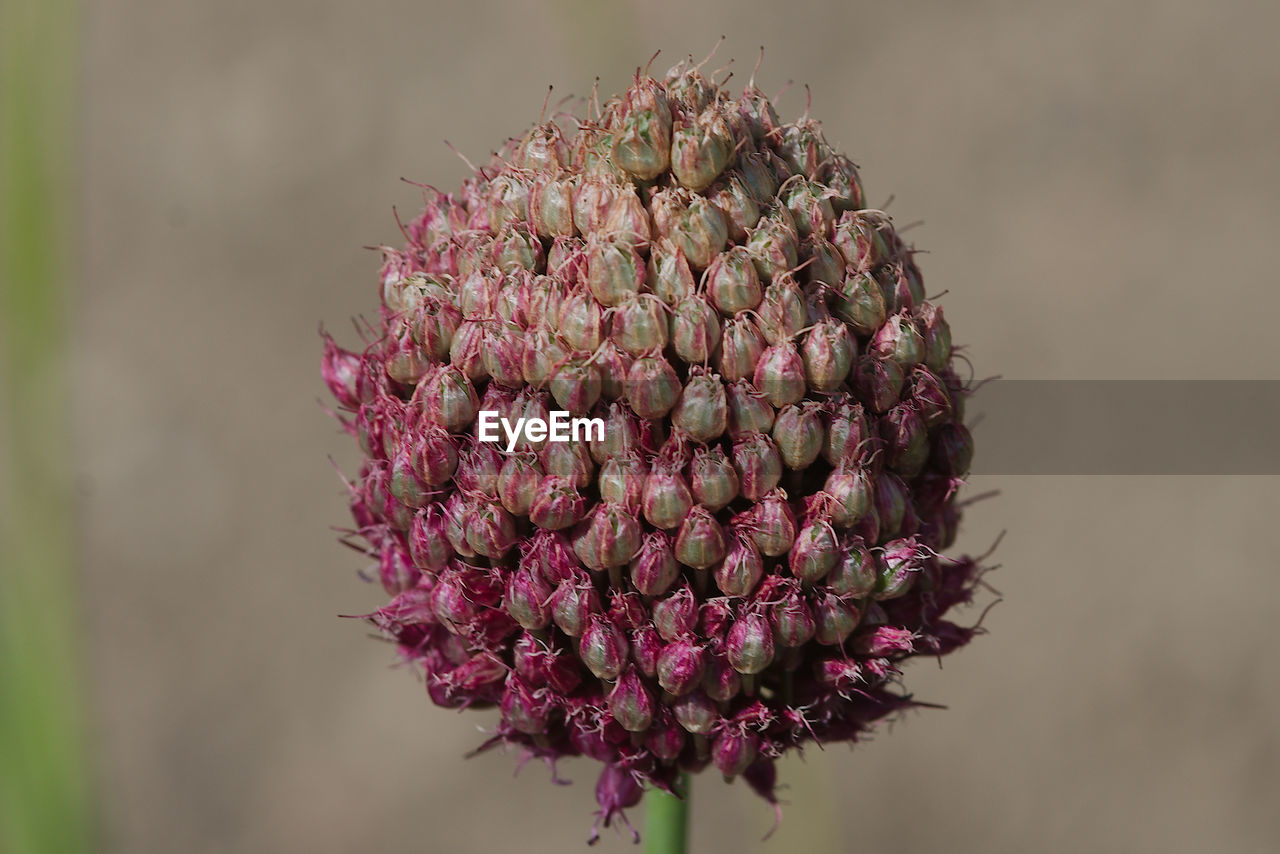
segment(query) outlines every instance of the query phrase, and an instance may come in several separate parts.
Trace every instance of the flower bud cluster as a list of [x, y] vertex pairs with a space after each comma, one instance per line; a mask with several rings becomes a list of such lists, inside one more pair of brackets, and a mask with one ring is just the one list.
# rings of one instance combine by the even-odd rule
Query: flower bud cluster
[[[830, 147], [813, 119], [784, 124], [753, 84], [735, 98], [684, 62], [659, 81], [639, 71], [630, 88], [567, 136], [556, 123], [541, 124], [508, 144], [451, 195], [430, 190], [402, 248], [384, 250], [379, 336], [357, 353], [326, 339], [322, 373], [366, 459], [351, 488], [351, 512], [391, 602], [367, 617], [422, 669], [431, 700], [444, 707], [497, 709], [493, 740], [547, 759], [585, 754], [606, 764], [598, 789], [604, 821], [637, 799], [640, 785], [670, 787], [681, 769], [742, 776], [771, 801], [776, 758], [807, 743], [857, 740], [876, 722], [912, 704], [894, 685], [904, 659], [948, 653], [975, 634], [947, 617], [952, 608], [970, 602], [980, 571], [974, 560], [946, 558], [960, 515], [954, 496], [974, 452], [962, 418], [966, 388], [954, 368], [950, 330], [939, 306], [926, 298], [916, 259], [885, 212], [866, 208], [857, 168]], [[560, 410], [605, 421], [604, 436], [564, 443], [521, 435], [509, 447], [479, 440], [479, 413], [541, 420]]]

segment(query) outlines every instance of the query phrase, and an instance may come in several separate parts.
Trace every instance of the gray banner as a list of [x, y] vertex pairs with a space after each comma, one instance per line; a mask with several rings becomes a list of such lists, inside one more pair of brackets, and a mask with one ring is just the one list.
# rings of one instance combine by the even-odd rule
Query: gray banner
[[1280, 381], [1184, 380], [1152, 381], [1116, 380], [993, 380], [979, 387], [966, 404], [966, 421], [973, 431], [976, 449], [972, 472], [976, 474], [1047, 474], [1051, 475], [1136, 474], [1225, 474], [1229, 475], [1280, 474]]

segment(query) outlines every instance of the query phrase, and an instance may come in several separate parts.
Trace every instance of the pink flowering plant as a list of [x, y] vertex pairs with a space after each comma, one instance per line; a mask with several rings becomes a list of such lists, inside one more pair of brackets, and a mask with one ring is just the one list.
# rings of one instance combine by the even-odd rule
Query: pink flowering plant
[[[974, 558], [947, 557], [960, 517], [957, 495], [974, 449], [963, 419], [966, 395], [941, 307], [927, 298], [916, 257], [885, 212], [866, 206], [859, 173], [807, 115], [785, 124], [752, 81], [736, 96], [684, 61], [659, 80], [638, 69], [631, 87], [582, 119], [543, 121], [507, 143], [452, 194], [424, 188], [424, 210], [403, 226], [405, 245], [383, 248], [379, 315], [360, 347], [347, 351], [326, 335], [322, 373], [366, 459], [349, 487], [354, 526], [346, 537], [367, 553], [390, 600], [367, 617], [422, 674], [432, 702], [447, 709], [495, 709], [491, 737], [477, 748], [512, 747], [525, 759], [585, 756], [600, 762], [597, 826], [611, 824], [654, 789], [650, 842], [680, 850], [689, 775], [707, 770], [747, 785], [776, 808], [776, 761], [810, 743], [855, 742], [881, 721], [917, 704], [900, 686], [901, 665], [914, 656], [938, 657], [966, 644], [978, 630], [951, 615], [973, 599], [981, 570]], [[557, 437], [548, 425], [568, 416], [586, 423], [577, 435]]]

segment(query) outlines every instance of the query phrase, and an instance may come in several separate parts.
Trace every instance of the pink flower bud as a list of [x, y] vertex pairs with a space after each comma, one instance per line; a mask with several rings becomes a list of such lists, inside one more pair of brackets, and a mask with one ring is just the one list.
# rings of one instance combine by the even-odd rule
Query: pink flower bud
[[663, 87], [650, 77], [641, 79], [638, 73], [636, 81], [624, 95], [617, 113], [611, 152], [614, 159], [621, 168], [643, 181], [653, 180], [670, 166], [672, 116]]
[[470, 439], [460, 453], [458, 466], [453, 477], [455, 483], [461, 491], [497, 499], [499, 475], [505, 460], [494, 445]]
[[832, 498], [829, 507], [833, 523], [842, 528], [848, 527], [855, 524], [865, 516], [872, 507], [873, 491], [870, 475], [864, 468], [842, 463], [829, 474], [824, 485], [824, 492]]
[[835, 566], [827, 576], [826, 581], [831, 590], [838, 595], [856, 598], [866, 598], [875, 588], [878, 576], [878, 566], [873, 554], [860, 537], [851, 536], [842, 540]]
[[585, 575], [579, 578], [567, 578], [559, 583], [551, 600], [553, 621], [569, 637], [580, 638], [586, 630], [589, 621], [593, 616], [601, 614], [601, 605], [595, 589]]
[[796, 403], [804, 397], [806, 390], [805, 367], [798, 352], [790, 341], [784, 341], [766, 349], [755, 369], [753, 383], [773, 406], [779, 408]]
[[946, 475], [953, 477], [962, 477], [967, 474], [971, 465], [973, 453], [973, 440], [967, 428], [958, 421], [940, 426], [934, 436], [929, 460], [932, 467]]
[[918, 366], [911, 371], [907, 381], [906, 399], [910, 401], [927, 427], [931, 429], [951, 420], [952, 412], [949, 392], [942, 380], [925, 367]]
[[842, 693], [847, 692], [855, 688], [862, 677], [860, 667], [857, 662], [842, 658], [819, 659], [815, 664], [816, 677], [820, 683]]
[[[708, 194], [717, 207], [723, 212], [730, 239], [739, 244], [745, 243], [750, 229], [754, 228], [759, 221], [761, 212], [759, 198], [751, 188], [751, 180], [740, 172], [727, 172]], [[748, 253], [747, 257], [754, 274], [754, 262]]]
[[478, 410], [478, 400], [474, 389], [465, 374], [453, 366], [441, 366], [426, 375], [418, 387], [420, 395], [423, 414], [429, 422], [439, 425], [451, 433], [461, 432], [472, 423]]
[[796, 589], [791, 588], [771, 607], [770, 614], [776, 640], [779, 645], [789, 648], [797, 648], [802, 646], [815, 636], [816, 628], [816, 621], [808, 604]]
[[529, 519], [534, 525], [547, 530], [561, 530], [569, 527], [579, 521], [585, 512], [586, 504], [585, 498], [579, 493], [570, 480], [559, 477], [543, 477], [535, 489], [529, 511]]
[[413, 588], [418, 582], [420, 574], [410, 558], [408, 551], [396, 538], [388, 537], [381, 551], [379, 565], [379, 578], [388, 594], [394, 595]]
[[523, 628], [532, 630], [546, 628], [551, 622], [551, 610], [550, 601], [553, 591], [540, 577], [527, 570], [521, 570], [508, 575], [504, 605], [506, 610]]
[[950, 327], [943, 316], [943, 311], [941, 307], [925, 301], [920, 308], [918, 325], [925, 347], [924, 362], [934, 373], [941, 373], [949, 363], [952, 350]]
[[604, 222], [599, 233], [620, 243], [628, 244], [634, 247], [643, 247], [649, 243], [651, 234], [648, 212], [641, 201], [634, 185], [627, 183], [615, 192]]
[[700, 684], [706, 668], [706, 654], [703, 646], [688, 640], [678, 640], [667, 645], [659, 657], [657, 664], [657, 679], [662, 688], [671, 695], [678, 696], [688, 693]]
[[547, 442], [539, 453], [539, 460], [547, 476], [559, 477], [567, 480], [580, 490], [588, 486], [594, 481], [595, 465], [585, 441], [574, 440], [567, 442]]
[[695, 284], [693, 276], [683, 252], [663, 238], [651, 247], [647, 269], [646, 280], [650, 291], [669, 305], [674, 306], [685, 298], [693, 295]]
[[[802, 239], [814, 235], [825, 237], [829, 235], [835, 221], [835, 214], [830, 195], [824, 186], [801, 175], [795, 175], [779, 188], [778, 197], [792, 213], [796, 226], [797, 233]], [[816, 170], [806, 170], [806, 174], [812, 174]]]
[[433, 588], [431, 596], [432, 606], [437, 619], [452, 633], [461, 634], [465, 628], [479, 613], [480, 605], [472, 599], [460, 573], [452, 567], [441, 574], [438, 584]]
[[897, 598], [905, 594], [911, 587], [918, 573], [923, 569], [927, 553], [914, 538], [892, 540], [884, 545], [879, 562], [879, 574], [873, 598], [880, 601]]
[[699, 610], [699, 629], [703, 637], [713, 641], [723, 641], [734, 620], [734, 613], [731, 600], [726, 597], [717, 597], [709, 599], [703, 603]]
[[711, 752], [713, 765], [726, 777], [733, 777], [743, 773], [752, 763], [758, 754], [759, 736], [754, 733], [726, 730], [719, 735], [713, 743]]
[[324, 333], [324, 353], [322, 361], [322, 376], [331, 393], [342, 407], [348, 409], [356, 409], [361, 402], [357, 387], [361, 369], [361, 358], [358, 354], [345, 350], [338, 346], [332, 337]]
[[681, 392], [680, 380], [671, 366], [658, 352], [641, 355], [631, 366], [625, 384], [627, 401], [638, 416], [648, 419], [660, 418], [666, 415], [679, 399]]
[[879, 626], [869, 633], [860, 635], [854, 641], [854, 652], [859, 655], [873, 657], [887, 657], [902, 653], [910, 653], [913, 649], [914, 633], [904, 628], [889, 626]]
[[405, 445], [392, 461], [388, 484], [388, 488], [393, 496], [400, 502], [409, 507], [416, 508], [422, 507], [428, 502], [431, 488], [418, 477], [411, 447]]
[[602, 439], [593, 438], [589, 443], [589, 449], [594, 460], [601, 465], [613, 458], [625, 458], [631, 455], [642, 457], [652, 449], [650, 440], [652, 433], [651, 425], [641, 422], [636, 415], [629, 407], [621, 403], [614, 403], [609, 405]]
[[649, 618], [648, 610], [640, 594], [633, 591], [623, 591], [613, 587], [610, 591], [610, 604], [608, 617], [615, 625], [624, 630], [630, 631], [644, 624]]
[[550, 332], [544, 329], [535, 328], [525, 336], [521, 359], [521, 372], [526, 383], [539, 388], [545, 386], [556, 369], [567, 357], [567, 352]]
[[602, 383], [598, 368], [584, 356], [575, 355], [570, 357], [557, 368], [550, 379], [549, 387], [553, 398], [563, 409], [576, 416], [582, 416], [590, 411], [602, 394]]
[[[595, 792], [599, 807], [598, 820], [607, 828], [616, 816], [630, 827], [626, 821], [624, 810], [640, 803], [643, 791], [630, 772], [612, 764], [606, 764], [597, 782]], [[598, 830], [594, 827], [588, 844], [595, 842], [598, 838]], [[637, 842], [639, 837], [633, 832]]]
[[824, 459], [834, 467], [847, 463], [861, 462], [866, 452], [865, 444], [870, 435], [862, 405], [847, 395], [841, 395], [832, 401], [824, 411], [825, 432], [822, 452]]
[[611, 338], [617, 347], [634, 357], [652, 351], [661, 351], [668, 343], [669, 324], [667, 315], [668, 309], [659, 299], [651, 294], [626, 296], [614, 310], [612, 315]]
[[597, 678], [610, 681], [617, 678], [628, 661], [629, 648], [625, 637], [611, 621], [597, 615], [592, 617], [580, 641], [579, 656]]
[[574, 224], [580, 234], [587, 235], [599, 232], [607, 220], [617, 188], [616, 181], [593, 176], [584, 176], [579, 182], [572, 198]]
[[777, 557], [787, 553], [794, 542], [797, 529], [794, 515], [785, 499], [785, 493], [775, 490], [761, 497], [755, 506], [736, 519], [739, 528], [748, 534], [762, 554], [768, 557]]
[[659, 705], [654, 719], [648, 732], [645, 743], [647, 748], [660, 760], [671, 762], [678, 758], [687, 741], [686, 732], [679, 724], [670, 708]]
[[925, 354], [923, 341], [912, 318], [903, 311], [888, 318], [883, 326], [878, 330], [870, 345], [870, 352], [882, 358], [892, 360], [905, 369], [909, 368], [922, 362]]
[[879, 536], [885, 538], [896, 536], [901, 529], [910, 497], [909, 489], [900, 477], [892, 473], [884, 472], [876, 478], [874, 488], [875, 509], [879, 520]]
[[473, 271], [459, 283], [457, 304], [462, 321], [478, 322], [490, 319], [495, 312], [499, 292], [504, 282], [503, 277], [495, 271], [490, 270], [484, 271], [478, 269]]
[[814, 615], [816, 623], [815, 639], [822, 645], [837, 645], [842, 643], [852, 632], [858, 623], [860, 615], [858, 609], [853, 605], [832, 594], [823, 594], [814, 605]]
[[579, 574], [580, 566], [567, 538], [561, 533], [541, 529], [521, 545], [520, 569], [529, 571], [537, 575], [550, 585], [554, 586], [566, 579], [574, 578]]
[[710, 511], [715, 512], [726, 506], [738, 495], [739, 487], [738, 476], [723, 449], [717, 445], [709, 449], [701, 447], [695, 448], [690, 466], [690, 482], [691, 492], [695, 500]]
[[486, 209], [488, 213], [487, 223], [491, 231], [497, 232], [506, 224], [527, 221], [528, 213], [529, 181], [517, 175], [499, 175], [489, 184]]
[[610, 340], [605, 340], [592, 357], [598, 368], [601, 378], [601, 395], [604, 400], [615, 401], [625, 397], [626, 388], [625, 381], [634, 359], [628, 354], [622, 351]]
[[512, 454], [506, 458], [499, 473], [497, 481], [497, 492], [504, 507], [510, 512], [518, 516], [527, 516], [532, 505], [536, 490], [543, 477], [542, 467], [531, 452]]
[[444, 514], [439, 504], [432, 504], [418, 511], [414, 518], [409, 534], [409, 551], [414, 564], [422, 570], [437, 573], [444, 570], [454, 551], [447, 538]]
[[458, 444], [443, 428], [433, 424], [429, 424], [421, 429], [419, 439], [414, 443], [413, 450], [416, 473], [429, 486], [440, 486], [453, 477], [459, 463]]
[[484, 362], [485, 343], [484, 338], [484, 324], [479, 321], [464, 321], [459, 327], [452, 340], [449, 357], [450, 364], [464, 375], [474, 386], [483, 383], [488, 377]]
[[698, 614], [698, 605], [691, 589], [686, 584], [671, 594], [653, 604], [653, 620], [658, 633], [665, 640], [669, 642], [692, 635], [697, 624]]
[[816, 510], [807, 516], [797, 535], [796, 540], [788, 555], [788, 563], [792, 576], [805, 584], [813, 585], [823, 579], [834, 567], [838, 560], [838, 539], [831, 522], [831, 514], [823, 510]]
[[821, 415], [821, 404], [813, 401], [807, 401], [800, 404], [793, 404], [780, 410], [774, 423], [772, 435], [783, 463], [788, 469], [801, 470], [808, 468], [817, 458], [823, 445], [824, 437]]
[[707, 508], [700, 506], [695, 506], [686, 514], [675, 541], [675, 557], [682, 564], [697, 570], [706, 570], [719, 563], [725, 556], [727, 549], [726, 538], [722, 527]]
[[513, 389], [519, 389], [524, 384], [523, 367], [524, 342], [523, 330], [513, 324], [499, 321], [492, 321], [484, 325], [483, 352], [482, 357], [485, 371], [497, 384]]
[[703, 679], [703, 689], [709, 698], [719, 703], [728, 703], [741, 692], [741, 675], [730, 665], [725, 653], [721, 652], [708, 653], [706, 669]]
[[621, 506], [610, 504], [599, 504], [582, 524], [573, 539], [574, 552], [588, 568], [597, 570], [626, 565], [640, 548], [642, 532], [638, 521]]
[[639, 293], [644, 285], [646, 269], [644, 260], [630, 242], [615, 242], [605, 239], [599, 239], [593, 234], [586, 242], [586, 282], [591, 294], [602, 306], [617, 306], [622, 304], [626, 299]]
[[494, 265], [505, 274], [516, 274], [523, 270], [534, 271], [544, 266], [544, 260], [542, 243], [536, 235], [532, 234], [526, 224], [507, 224], [494, 238], [492, 253]]
[[705, 270], [724, 246], [728, 237], [728, 229], [722, 212], [707, 198], [683, 189], [668, 190], [653, 193], [650, 207], [657, 237], [665, 237], [683, 251], [691, 267], [696, 270]]
[[801, 350], [804, 375], [810, 388], [820, 392], [832, 392], [846, 381], [857, 354], [857, 343], [844, 323], [829, 318], [816, 323], [805, 336]]
[[777, 205], [770, 205], [754, 230], [750, 231], [747, 246], [760, 279], [765, 282], [771, 282], [777, 277], [795, 268], [798, 263], [798, 236], [793, 218], [787, 208]]
[[603, 327], [603, 311], [591, 293], [580, 285], [567, 295], [561, 305], [558, 324], [553, 331], [572, 349], [587, 352], [594, 352], [604, 340]]
[[466, 498], [461, 492], [454, 492], [443, 504], [443, 514], [446, 535], [451, 546], [461, 557], [475, 557], [476, 553], [467, 541], [467, 531], [468, 519], [474, 508], [473, 503]]
[[710, 442], [723, 434], [727, 425], [727, 400], [724, 386], [719, 376], [694, 367], [678, 402], [671, 413], [672, 424], [697, 442]]
[[761, 615], [754, 613], [741, 614], [728, 633], [725, 649], [728, 660], [733, 668], [740, 673], [748, 675], [760, 673], [774, 660], [774, 644], [772, 632], [767, 622]]
[[840, 250], [851, 268], [860, 271], [869, 271], [886, 262], [889, 257], [889, 250], [882, 231], [891, 229], [887, 217], [883, 212], [866, 210], [843, 213], [837, 223], [832, 241]]
[[761, 433], [766, 434], [771, 430], [775, 417], [775, 412], [773, 407], [761, 392], [746, 380], [739, 380], [727, 386], [726, 395], [728, 412], [727, 425], [730, 436], [736, 440], [750, 433]]
[[765, 345], [763, 334], [756, 320], [749, 313], [734, 317], [726, 322], [722, 333], [720, 350], [716, 362], [719, 371], [728, 382], [753, 378], [756, 366], [762, 359]]
[[718, 255], [707, 270], [705, 284], [710, 301], [722, 315], [730, 318], [742, 311], [754, 309], [759, 305], [763, 296], [763, 290], [749, 253], [745, 247], [735, 246]]
[[866, 336], [874, 334], [884, 323], [887, 316], [887, 306], [879, 284], [870, 274], [854, 272], [835, 287], [835, 295], [832, 305], [832, 312], [851, 326], [858, 334]]
[[631, 654], [638, 670], [645, 676], [652, 678], [656, 676], [659, 656], [663, 647], [663, 643], [656, 629], [651, 625], [642, 625], [634, 630], [631, 635]]
[[776, 445], [768, 436], [758, 433], [749, 433], [736, 440], [732, 449], [732, 461], [739, 478], [741, 495], [749, 501], [758, 502], [781, 481], [783, 464]]
[[895, 406], [878, 420], [878, 428], [886, 454], [886, 462], [891, 469], [903, 477], [910, 479], [918, 475], [923, 468], [929, 453], [927, 428], [914, 406], [907, 401]]
[[705, 110], [693, 121], [678, 119], [673, 123], [671, 157], [671, 171], [682, 186], [694, 191], [701, 191], [710, 186], [729, 163], [734, 153], [735, 141], [731, 130], [720, 110], [714, 106]]
[[680, 568], [675, 556], [671, 536], [661, 532], [652, 532], [645, 535], [640, 550], [630, 564], [630, 577], [636, 589], [642, 594], [648, 596], [659, 596], [666, 592], [680, 575]]
[[453, 339], [461, 323], [461, 314], [452, 304], [434, 299], [426, 299], [413, 313], [417, 340], [429, 356], [437, 362], [446, 361], [451, 350]]
[[655, 705], [653, 697], [634, 667], [630, 667], [621, 675], [608, 695], [608, 707], [614, 719], [625, 729], [630, 732], [643, 732], [648, 729], [653, 719]]
[[486, 502], [476, 508], [468, 523], [467, 534], [467, 542], [476, 553], [492, 560], [500, 559], [517, 543], [517, 535], [515, 521], [509, 512], [498, 503]]
[[536, 734], [546, 732], [551, 710], [549, 703], [513, 676], [507, 680], [507, 687], [500, 706], [504, 722], [517, 731], [528, 734]]
[[656, 528], [669, 529], [679, 526], [688, 515], [694, 505], [692, 493], [683, 476], [673, 467], [659, 463], [650, 472], [645, 482], [642, 498], [643, 517]]
[[748, 596], [759, 582], [764, 572], [764, 564], [760, 552], [746, 531], [738, 530], [729, 545], [725, 559], [714, 569], [714, 575], [717, 586], [726, 596]]
[[711, 732], [720, 719], [719, 711], [716, 705], [706, 694], [699, 690], [695, 690], [678, 698], [672, 706], [672, 710], [677, 721], [682, 728], [691, 733], [704, 735]]
[[881, 414], [888, 411], [899, 399], [904, 381], [904, 375], [902, 369], [896, 361], [869, 355], [857, 361], [851, 379], [861, 399], [874, 413]]
[[629, 452], [622, 455], [606, 459], [601, 467], [597, 481], [601, 499], [606, 502], [618, 504], [634, 514], [641, 510], [644, 486], [650, 471], [637, 452]]
[[529, 207], [529, 218], [534, 227], [535, 232], [542, 238], [551, 238], [574, 235], [572, 200], [573, 182], [569, 176], [549, 170], [537, 176], [532, 183]]

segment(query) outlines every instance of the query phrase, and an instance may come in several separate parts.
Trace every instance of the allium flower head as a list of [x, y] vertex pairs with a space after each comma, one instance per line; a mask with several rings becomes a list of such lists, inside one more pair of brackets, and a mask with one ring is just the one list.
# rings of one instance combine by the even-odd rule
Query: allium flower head
[[[545, 760], [584, 755], [604, 764], [596, 792], [606, 825], [650, 786], [670, 790], [682, 770], [743, 779], [773, 804], [776, 759], [808, 744], [858, 740], [877, 722], [913, 705], [898, 679], [907, 658], [946, 654], [975, 635], [949, 614], [972, 599], [980, 569], [973, 559], [945, 557], [960, 517], [955, 495], [973, 456], [949, 328], [940, 307], [927, 299], [916, 257], [885, 212], [867, 208], [858, 169], [825, 140], [820, 124], [807, 116], [785, 125], [753, 82], [737, 95], [683, 62], [659, 80], [640, 70], [627, 90], [572, 128], [546, 121], [510, 141], [452, 195], [427, 189], [422, 212], [404, 227], [406, 245], [383, 250], [378, 321], [364, 348], [348, 352], [326, 336], [322, 373], [366, 458], [349, 493], [356, 530], [391, 601], [367, 617], [424, 674], [429, 697], [441, 707], [495, 710], [490, 740]], [[600, 431], [560, 441], [546, 432], [510, 426], [554, 421], [556, 411], [599, 420]]]

